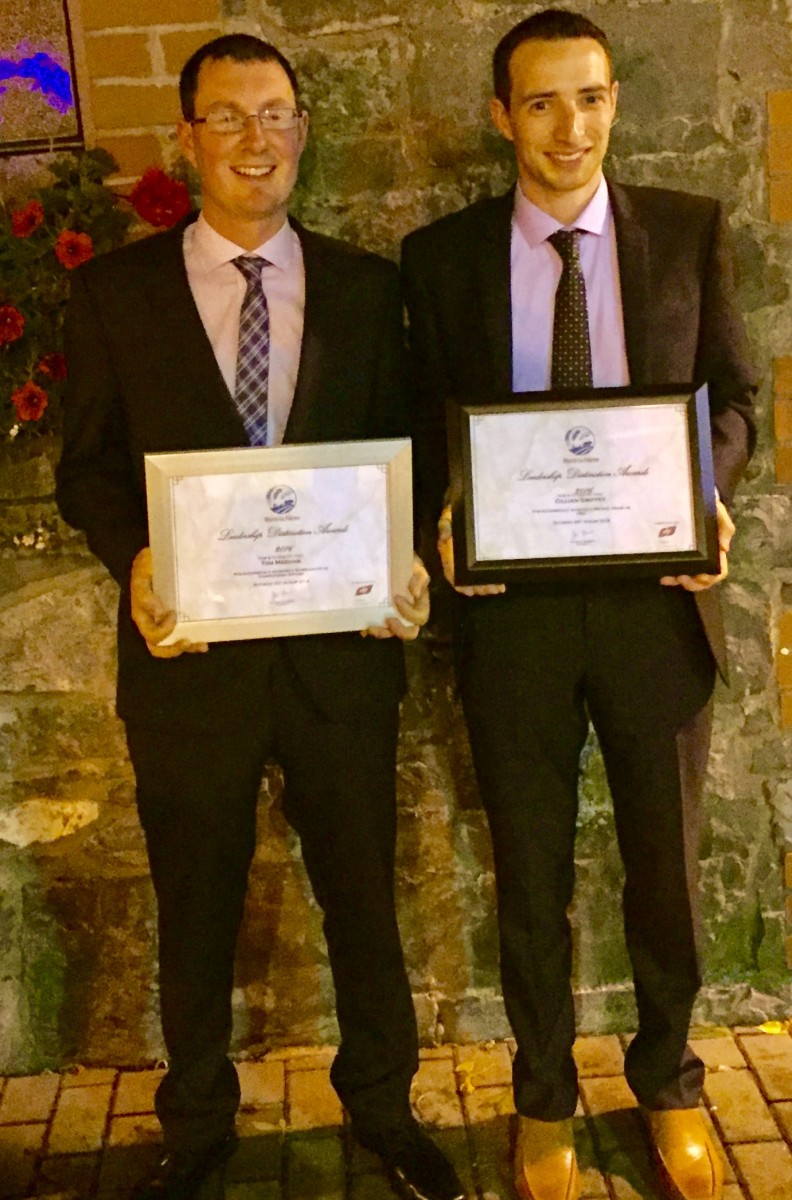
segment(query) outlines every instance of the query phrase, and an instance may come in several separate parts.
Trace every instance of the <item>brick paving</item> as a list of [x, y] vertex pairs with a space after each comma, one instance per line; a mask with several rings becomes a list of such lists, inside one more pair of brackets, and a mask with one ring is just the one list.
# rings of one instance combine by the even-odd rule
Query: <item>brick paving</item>
[[[120, 1071], [110, 1068], [88, 1068], [31, 1077], [0, 1079], [0, 1200], [38, 1197], [53, 1200], [124, 1200], [157, 1159], [159, 1134], [152, 1101], [162, 1070]], [[392, 1194], [376, 1158], [353, 1143], [328, 1077], [333, 1050], [302, 1047], [273, 1052], [262, 1060], [239, 1063], [242, 1099], [238, 1123], [241, 1145], [229, 1168], [226, 1200], [389, 1200]], [[726, 1166], [724, 1200], [792, 1200], [792, 1039], [789, 1026], [779, 1025], [776, 1033], [762, 1029], [698, 1030], [692, 1044], [706, 1064], [705, 1113]], [[513, 1130], [509, 1043], [424, 1049], [413, 1093], [414, 1108], [456, 1166], [471, 1200], [515, 1200], [510, 1180], [509, 1148]], [[635, 1101], [623, 1078], [623, 1055], [628, 1036], [581, 1037], [574, 1048], [581, 1082], [576, 1131], [583, 1200], [661, 1200]]]

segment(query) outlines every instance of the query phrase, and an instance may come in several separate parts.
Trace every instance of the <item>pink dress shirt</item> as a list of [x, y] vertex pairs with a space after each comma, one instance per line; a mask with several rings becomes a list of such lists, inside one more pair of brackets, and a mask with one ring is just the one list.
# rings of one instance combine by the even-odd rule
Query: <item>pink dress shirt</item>
[[595, 387], [625, 386], [630, 383], [626, 352], [615, 231], [607, 187], [604, 178], [590, 202], [572, 225], [565, 227], [526, 198], [518, 184], [516, 190], [511, 243], [512, 385], [515, 392], [549, 390], [551, 377], [552, 333], [555, 294], [561, 274], [561, 259], [546, 239], [560, 228], [576, 228], [584, 231], [580, 241], [580, 256], [586, 289], [592, 359], [593, 383]]

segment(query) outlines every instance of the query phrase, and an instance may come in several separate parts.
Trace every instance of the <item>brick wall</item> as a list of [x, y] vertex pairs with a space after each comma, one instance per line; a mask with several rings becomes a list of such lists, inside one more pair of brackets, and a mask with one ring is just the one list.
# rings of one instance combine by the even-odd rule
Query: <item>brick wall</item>
[[785, 904], [786, 932], [785, 948], [787, 966], [792, 969], [792, 851], [788, 851], [785, 856], [784, 869], [784, 877], [786, 892]]
[[776, 476], [779, 483], [792, 484], [792, 356], [774, 359], [773, 374], [774, 418], [776, 445]]
[[768, 150], [770, 185], [770, 212], [772, 220], [778, 222], [792, 221], [792, 90], [770, 92], [768, 100], [769, 133]]
[[82, 30], [89, 92], [83, 99], [95, 143], [108, 149], [119, 163], [119, 183], [139, 176], [149, 166], [170, 163], [174, 155], [173, 126], [179, 115], [177, 82], [180, 69], [189, 54], [204, 42], [221, 32], [220, 0], [82, 0], [76, 23]]

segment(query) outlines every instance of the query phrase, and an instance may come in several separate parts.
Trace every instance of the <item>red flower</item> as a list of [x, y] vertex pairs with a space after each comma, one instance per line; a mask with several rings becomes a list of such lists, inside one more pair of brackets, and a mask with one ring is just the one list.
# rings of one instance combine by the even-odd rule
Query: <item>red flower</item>
[[54, 380], [62, 380], [66, 378], [67, 372], [66, 361], [64, 355], [58, 352], [53, 352], [43, 356], [37, 365], [36, 370]]
[[138, 214], [152, 226], [170, 228], [191, 211], [192, 206], [187, 186], [184, 182], [173, 179], [159, 168], [149, 168], [132, 190], [129, 199]]
[[27, 381], [23, 386], [12, 393], [11, 400], [16, 410], [18, 418], [23, 421], [38, 420], [42, 415], [48, 404], [47, 393], [40, 387], [31, 381]]
[[21, 238], [30, 236], [44, 221], [44, 210], [42, 205], [39, 201], [33, 200], [24, 207], [12, 212], [11, 216], [13, 236]]
[[0, 347], [18, 340], [23, 336], [25, 325], [25, 317], [14, 305], [0, 305]]
[[94, 253], [93, 244], [89, 234], [79, 233], [73, 230], [65, 229], [59, 235], [55, 244], [55, 254], [63, 266], [68, 269], [73, 269], [92, 258]]

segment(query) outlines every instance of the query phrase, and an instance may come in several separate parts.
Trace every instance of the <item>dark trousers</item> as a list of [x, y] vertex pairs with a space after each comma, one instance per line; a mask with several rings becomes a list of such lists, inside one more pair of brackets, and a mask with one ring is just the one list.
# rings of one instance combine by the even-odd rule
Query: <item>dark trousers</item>
[[248, 871], [255, 847], [255, 808], [266, 761], [277, 759], [284, 771], [284, 814], [299, 836], [306, 869], [324, 916], [324, 928], [335, 988], [341, 1045], [332, 1069], [333, 1084], [358, 1127], [392, 1124], [409, 1112], [409, 1084], [417, 1066], [417, 1034], [410, 989], [404, 966], [394, 906], [395, 780], [398, 709], [354, 725], [330, 721], [317, 710], [278, 644], [274, 642], [267, 664], [250, 695], [250, 712], [245, 727], [228, 731], [219, 712], [217, 734], [170, 732], [127, 724], [128, 745], [137, 780], [138, 803], [158, 903], [161, 1016], [170, 1065], [155, 1100], [167, 1147], [193, 1150], [220, 1138], [232, 1127], [239, 1100], [237, 1074], [228, 1058], [235, 946], [242, 917]]
[[692, 598], [681, 590], [644, 582], [573, 589], [510, 589], [502, 596], [460, 600], [457, 651], [459, 679], [476, 771], [494, 842], [504, 1000], [518, 1046], [514, 1067], [515, 1102], [519, 1113], [551, 1121], [574, 1114], [578, 1080], [572, 1055], [575, 1032], [571, 983], [572, 943], [567, 910], [573, 895], [579, 761], [590, 718], [599, 737], [613, 802], [617, 834], [626, 875], [622, 907], [639, 1015], [639, 1030], [626, 1055], [626, 1077], [640, 1101], [650, 1108], [692, 1107], [698, 1101], [704, 1068], [686, 1045], [693, 1002], [699, 987], [696, 898], [700, 795], [708, 752], [714, 665]]

